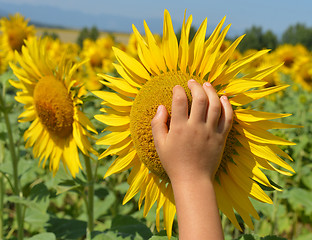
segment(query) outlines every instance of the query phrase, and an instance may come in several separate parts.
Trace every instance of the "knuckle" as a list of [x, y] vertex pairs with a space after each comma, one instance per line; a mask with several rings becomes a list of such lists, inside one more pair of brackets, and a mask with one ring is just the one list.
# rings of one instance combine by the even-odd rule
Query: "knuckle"
[[211, 103], [210, 110], [211, 111], [215, 113], [219, 113], [221, 111], [221, 107], [220, 104], [216, 103], [212, 104]]
[[186, 96], [180, 93], [177, 93], [173, 95], [173, 102], [177, 104], [181, 104], [185, 103], [187, 99]]
[[193, 97], [193, 101], [194, 101], [198, 104], [202, 104], [200, 105], [206, 104], [208, 99], [206, 98], [208, 97], [201, 95], [197, 95], [199, 96]]

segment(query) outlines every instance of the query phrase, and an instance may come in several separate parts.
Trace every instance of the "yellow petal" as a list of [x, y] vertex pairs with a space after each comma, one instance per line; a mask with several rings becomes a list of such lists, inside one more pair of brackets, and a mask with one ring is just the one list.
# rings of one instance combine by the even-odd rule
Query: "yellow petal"
[[134, 166], [128, 178], [128, 181], [130, 186], [123, 200], [123, 204], [125, 204], [136, 195], [139, 191], [142, 183], [147, 176], [149, 171], [145, 166], [143, 163], [142, 164], [138, 164]]
[[148, 185], [146, 189], [146, 194], [144, 210], [143, 215], [145, 218], [147, 214], [150, 210], [153, 205], [157, 199], [159, 194], [159, 189], [158, 187], [160, 182], [158, 177], [153, 174], [152, 173], [152, 177], [149, 184]]
[[24, 122], [33, 121], [37, 116], [36, 112], [34, 108], [35, 107], [30, 107], [32, 108], [29, 108], [22, 113], [18, 116], [19, 120], [17, 121], [21, 122]]
[[275, 189], [280, 191], [280, 189], [272, 185], [271, 184], [266, 176], [259, 168], [260, 167], [261, 167], [256, 160], [256, 159], [252, 153], [245, 148], [243, 147], [236, 147], [235, 149], [238, 154], [239, 155], [233, 155], [233, 159], [238, 168], [241, 168], [246, 174], [246, 175], [255, 180], [261, 184]]
[[147, 39], [148, 45], [152, 55], [154, 57], [154, 61], [155, 61], [158, 67], [162, 72], [166, 72], [167, 70], [167, 68], [165, 62], [164, 57], [159, 46], [158, 46], [156, 41], [147, 24], [144, 19], [144, 26], [145, 32]]
[[209, 45], [213, 45], [216, 41], [216, 40], [219, 36], [219, 34], [224, 23], [226, 19], [226, 17], [225, 15], [214, 30], [213, 32], [205, 43], [205, 47], [206, 49]]
[[241, 106], [249, 103], [255, 100], [259, 99], [263, 97], [274, 93], [282, 90], [288, 87], [290, 85], [282, 85], [280, 86], [276, 86], [264, 89], [258, 90], [252, 90], [245, 93], [238, 94], [238, 95], [234, 97], [229, 100], [231, 104], [237, 106]]
[[127, 169], [131, 168], [133, 164], [132, 164], [136, 156], [136, 152], [133, 148], [129, 153], [122, 155], [119, 156], [111, 165], [105, 174], [104, 178], [105, 178], [113, 174], [125, 171]]
[[214, 187], [216, 194], [217, 201], [219, 209], [226, 215], [235, 227], [241, 231], [243, 231], [242, 230], [238, 222], [234, 212], [233, 210], [233, 206], [232, 206], [230, 197], [228, 195], [222, 186], [216, 181], [214, 181]]
[[291, 166], [289, 165], [284, 161], [269, 148], [268, 146], [264, 145], [257, 144], [247, 140], [244, 136], [239, 135], [235, 137], [243, 146], [245, 148], [251, 152], [255, 155], [261, 158], [265, 159], [274, 163], [286, 169], [291, 172], [295, 173], [295, 172]]
[[278, 69], [284, 64], [282, 63], [277, 65], [276, 65], [260, 70], [261, 71], [256, 71], [252, 73], [246, 75], [245, 77], [251, 78], [254, 79], [259, 79], [259, 80], [264, 78], [274, 72]]
[[227, 165], [227, 171], [230, 177], [247, 193], [249, 193], [250, 196], [259, 201], [271, 204], [273, 203], [271, 199], [265, 193], [256, 182], [254, 182], [250, 177], [249, 179], [248, 173], [243, 169], [245, 168], [239, 168], [238, 166], [231, 162], [230, 161]]
[[190, 45], [189, 50], [189, 70], [191, 75], [193, 74], [197, 67], [201, 62], [203, 53], [205, 38], [207, 27], [207, 18], [205, 18], [205, 19], [200, 26], [193, 39]]
[[169, 13], [165, 8], [164, 15], [163, 36], [163, 46], [162, 44], [163, 49], [163, 53], [165, 60], [166, 64], [170, 71], [175, 71], [177, 70], [178, 56], [178, 44], [177, 40], [172, 24], [171, 18]]
[[241, 122], [238, 123], [240, 124], [235, 124], [233, 125], [236, 130], [241, 134], [251, 140], [260, 143], [272, 144], [281, 145], [295, 145], [295, 143], [289, 141], [281, 138], [272, 134], [272, 133], [262, 130], [264, 129], [259, 128], [254, 125]]
[[291, 114], [272, 113], [269, 112], [257, 111], [249, 109], [237, 109], [236, 111], [235, 109], [235, 114], [238, 120], [245, 122], [254, 122], [262, 120], [267, 120], [281, 118], [290, 116]]
[[154, 73], [151, 75], [159, 75], [160, 73], [160, 72], [157, 65], [154, 60], [154, 55], [153, 57], [145, 41], [139, 32], [133, 24], [132, 27], [132, 28], [138, 42], [138, 51], [139, 57], [141, 61], [145, 67], [149, 72]]
[[126, 125], [130, 123], [130, 117], [128, 116], [120, 116], [111, 114], [107, 115], [101, 114], [103, 115], [95, 115], [94, 118], [103, 123], [107, 125], [114, 126], [121, 126]]
[[172, 226], [176, 211], [175, 202], [174, 204], [173, 196], [173, 192], [171, 186], [171, 184], [169, 184], [167, 188], [168, 189], [166, 192], [166, 197], [167, 197], [163, 207], [164, 219], [165, 228], [167, 233], [168, 238], [170, 239], [172, 234]]
[[192, 14], [188, 19], [186, 24], [185, 21], [186, 10], [185, 10], [183, 23], [182, 25], [180, 41], [179, 46], [179, 64], [180, 70], [185, 73], [187, 68], [189, 55], [189, 34], [192, 21]]
[[30, 105], [34, 104], [34, 101], [32, 96], [15, 96], [15, 100], [21, 103], [26, 105]]
[[151, 173], [149, 173], [141, 185], [140, 191], [141, 189], [140, 197], [138, 202], [138, 206], [139, 210], [141, 209], [141, 205], [142, 205], [144, 199], [145, 199], [147, 193], [146, 189], [147, 191], [148, 186], [151, 181], [152, 177], [152, 175], [155, 175]]
[[[124, 52], [117, 48], [113, 47], [113, 50], [118, 61], [122, 66], [125, 70], [133, 76], [137, 76], [138, 78], [135, 79], [140, 79], [140, 82], [146, 82], [146, 80], [150, 80], [150, 74], [146, 70], [142, 64], [135, 59], [136, 58], [131, 57]], [[134, 71], [135, 69], [135, 73]]]
[[92, 93], [98, 97], [111, 104], [117, 106], [132, 106], [133, 102], [133, 100], [120, 94], [106, 91], [93, 91]]
[[117, 155], [121, 152], [127, 150], [131, 150], [129, 149], [133, 148], [133, 143], [131, 137], [129, 137], [127, 138], [121, 142], [115, 145], [112, 145], [108, 148], [100, 155], [99, 159], [102, 159], [107, 156], [112, 155]]
[[[238, 186], [235, 181], [226, 174], [222, 174], [222, 178], [220, 176], [221, 186], [224, 187], [229, 196], [233, 201], [232, 204], [233, 202], [234, 207], [241, 216], [246, 224], [251, 228], [253, 228], [253, 225], [249, 215], [250, 213], [254, 218], [259, 219], [259, 216], [256, 210], [255, 210], [248, 197], [248, 193], [247, 193]], [[243, 209], [239, 206], [244, 206], [244, 209]]]
[[119, 143], [125, 139], [130, 135], [130, 131], [128, 130], [129, 131], [119, 132], [115, 132], [109, 133], [101, 138], [99, 140], [98, 138], [97, 144], [100, 145], [114, 145], [118, 143]]
[[142, 87], [142, 83], [135, 78], [131, 75], [126, 72], [123, 68], [123, 67], [117, 64], [112, 63], [114, 64], [113, 65], [120, 76], [132, 86], [140, 89]]
[[167, 189], [166, 186], [166, 181], [162, 181], [159, 186], [159, 195], [157, 201], [156, 218], [156, 227], [159, 232], [160, 230], [160, 210], [164, 204], [166, 199], [165, 193]]
[[89, 131], [93, 132], [93, 133], [97, 134], [97, 131], [89, 119], [89, 118], [86, 117], [85, 114], [78, 110], [77, 112], [78, 118], [79, 123]]
[[279, 122], [263, 120], [262, 121], [258, 121], [253, 123], [253, 125], [263, 129], [263, 130], [276, 129], [282, 129], [295, 128], [299, 128], [303, 127], [303, 126], [288, 124], [283, 123]]
[[121, 93], [126, 96], [133, 97], [134, 97], [138, 94], [139, 90], [131, 85], [126, 81], [124, 79], [120, 78], [113, 77], [105, 74], [98, 74], [98, 75], [106, 80], [111, 83], [111, 85], [107, 85], [107, 82], [103, 81], [99, 81], [104, 85], [105, 85], [109, 87], [117, 92]]
[[[244, 92], [252, 88], [261, 87], [267, 84], [267, 82], [265, 81], [254, 80], [246, 79], [237, 79], [230, 81], [225, 87], [221, 88], [218, 92], [220, 94], [229, 96]], [[215, 85], [215, 84], [216, 83], [212, 84]], [[221, 82], [222, 84], [222, 79]]]

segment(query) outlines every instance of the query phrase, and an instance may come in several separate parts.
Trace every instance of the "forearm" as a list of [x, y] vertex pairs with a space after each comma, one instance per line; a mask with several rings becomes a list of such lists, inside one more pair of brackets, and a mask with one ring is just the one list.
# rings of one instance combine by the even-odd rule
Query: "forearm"
[[204, 239], [219, 240], [223, 239], [223, 233], [221, 225], [220, 217], [215, 196], [215, 194], [212, 181], [208, 178], [201, 178], [195, 182], [177, 183], [173, 183], [173, 188], [177, 210], [177, 214], [179, 227], [179, 240], [200, 239]]

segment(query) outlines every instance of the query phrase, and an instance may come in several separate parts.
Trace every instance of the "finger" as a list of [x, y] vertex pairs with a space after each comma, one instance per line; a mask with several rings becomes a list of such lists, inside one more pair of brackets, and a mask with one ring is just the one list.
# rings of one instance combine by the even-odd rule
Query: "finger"
[[163, 143], [167, 135], [168, 131], [167, 123], [168, 117], [168, 112], [164, 105], [160, 105], [158, 108], [156, 113], [154, 117], [151, 122], [152, 132], [156, 149]]
[[211, 125], [212, 123], [212, 126], [217, 127], [218, 125], [221, 112], [221, 103], [219, 98], [215, 90], [212, 85], [208, 82], [207, 82], [205, 83], [204, 84], [204, 89], [208, 97], [209, 107], [208, 105], [207, 117], [207, 121], [206, 119], [207, 124]]
[[207, 115], [208, 99], [206, 92], [200, 84], [194, 80], [189, 80], [188, 82], [188, 86], [191, 91], [192, 97], [192, 102], [190, 115], [189, 119], [192, 121], [197, 122], [205, 122], [206, 120]]
[[186, 94], [182, 86], [176, 85], [173, 89], [172, 105], [171, 114], [171, 121], [170, 125], [175, 124], [181, 122], [187, 121], [188, 117], [188, 102]]
[[232, 126], [233, 118], [233, 110], [231, 105], [226, 96], [222, 96], [220, 99], [221, 101], [221, 106], [222, 112], [221, 110], [221, 115], [218, 128], [220, 132], [224, 132], [226, 135], [229, 132]]

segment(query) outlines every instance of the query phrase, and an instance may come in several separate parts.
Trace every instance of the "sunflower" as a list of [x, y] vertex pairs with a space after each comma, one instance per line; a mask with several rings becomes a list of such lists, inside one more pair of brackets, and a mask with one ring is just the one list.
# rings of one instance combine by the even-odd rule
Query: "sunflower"
[[[65, 43], [63, 42], [59, 39], [53, 39], [52, 37], [48, 36], [44, 36], [44, 38], [47, 38], [47, 42], [46, 47], [47, 47], [46, 51], [49, 59], [53, 59], [53, 63], [54, 62], [58, 63], [62, 61], [64, 57], [69, 61], [73, 61], [74, 63], [77, 59], [77, 57], [79, 50], [79, 45], [74, 43]], [[64, 52], [66, 52], [66, 56], [64, 56]]]
[[299, 58], [294, 65], [293, 70], [291, 74], [292, 78], [296, 82], [300, 84], [304, 89], [311, 92], [312, 90], [312, 57], [310, 56], [303, 56]]
[[[105, 72], [110, 72], [113, 70], [112, 65], [112, 61], [116, 60], [115, 59], [114, 55], [111, 50], [112, 46], [114, 45], [114, 41], [112, 37], [110, 36], [106, 36], [108, 37], [102, 37], [94, 41], [90, 39], [88, 39], [84, 40], [82, 49], [81, 53], [81, 57], [90, 59], [89, 63], [88, 61], [88, 66], [94, 70], [98, 72], [102, 72], [102, 68]], [[109, 64], [106, 63], [109, 61]]]
[[0, 20], [0, 29], [2, 33], [0, 47], [6, 54], [9, 62], [10, 61], [14, 59], [14, 52], [15, 50], [19, 52], [21, 52], [22, 47], [24, 44], [24, 40], [28, 39], [29, 37], [33, 37], [35, 34], [34, 26], [28, 26], [28, 21], [30, 20], [25, 20], [23, 16], [18, 13], [14, 14], [16, 15], [9, 15], [9, 19], [8, 19], [4, 17]]
[[304, 56], [308, 56], [309, 54], [308, 50], [302, 45], [298, 44], [296, 45], [284, 44], [280, 46], [273, 52], [277, 59], [278, 59], [282, 62], [284, 62], [283, 66], [281, 67], [281, 71], [286, 74], [287, 74], [291, 73], [299, 58], [300, 58]]
[[20, 90], [15, 98], [20, 103], [25, 104], [24, 108], [25, 110], [19, 117], [19, 122], [32, 122], [29, 128], [25, 131], [24, 136], [26, 143], [25, 148], [33, 147], [33, 151], [34, 157], [39, 158], [39, 165], [42, 161], [44, 166], [49, 158], [49, 168], [54, 174], [59, 170], [60, 161], [62, 161], [65, 168], [67, 168], [74, 178], [82, 167], [79, 158], [78, 147], [85, 156], [91, 153], [96, 154], [88, 139], [91, 135], [87, 130], [97, 133], [90, 121], [80, 110], [82, 102], [77, 96], [78, 85], [75, 90], [71, 87], [77, 82], [73, 78], [73, 74], [82, 63], [73, 65], [69, 62], [63, 61], [56, 65], [49, 61], [46, 50], [46, 39], [42, 40], [37, 40], [34, 38], [25, 42], [27, 46], [22, 48], [22, 54], [16, 53], [16, 58], [20, 65], [12, 63], [10, 65], [14, 73], [19, 80], [17, 81], [10, 80], [11, 85]]
[[102, 114], [94, 117], [108, 126], [103, 130], [109, 133], [98, 140], [97, 144], [110, 146], [100, 155], [100, 159], [112, 154], [118, 156], [106, 172], [105, 177], [132, 168], [128, 178], [129, 188], [123, 200], [124, 204], [140, 192], [138, 203], [140, 209], [145, 199], [143, 216], [146, 216], [156, 201], [156, 228], [160, 231], [160, 210], [163, 209], [163, 222], [169, 238], [172, 234], [172, 226], [176, 211], [172, 187], [169, 179], [161, 164], [154, 145], [151, 127], [151, 121], [155, 114], [158, 106], [162, 104], [171, 112], [172, 88], [176, 85], [180, 85], [185, 88], [190, 104], [191, 100], [191, 93], [187, 86], [187, 80], [194, 79], [201, 84], [207, 81], [213, 85], [219, 96], [225, 95], [229, 98], [234, 110], [234, 121], [233, 126], [228, 136], [221, 163], [216, 175], [214, 183], [219, 208], [237, 228], [242, 230], [236, 218], [234, 210], [238, 213], [249, 227], [254, 228], [250, 215], [257, 219], [260, 217], [251, 202], [250, 197], [265, 203], [273, 203], [261, 188], [259, 184], [275, 189], [261, 169], [273, 170], [286, 175], [290, 175], [295, 171], [281, 158], [292, 159], [276, 145], [293, 145], [293, 143], [276, 136], [266, 130], [292, 127], [289, 125], [276, 122], [270, 120], [288, 116], [290, 114], [267, 113], [243, 108], [243, 106], [255, 100], [284, 89], [286, 85], [260, 89], [256, 88], [266, 85], [266, 81], [260, 80], [277, 69], [281, 65], [273, 66], [241, 76], [241, 70], [254, 60], [268, 52], [264, 50], [242, 58], [227, 65], [228, 60], [243, 37], [239, 37], [225, 50], [221, 54], [220, 49], [230, 26], [226, 26], [221, 32], [225, 17], [218, 25], [209, 38], [205, 40], [207, 20], [203, 21], [192, 41], [188, 42], [190, 29], [192, 21], [192, 15], [183, 21], [180, 42], [178, 43], [173, 27], [169, 12], [165, 9], [162, 43], [157, 44], [148, 26], [144, 20], [146, 42], [134, 25], [133, 29], [138, 45], [138, 51], [139, 61], [117, 48], [113, 48], [119, 64], [113, 64], [122, 78], [101, 74], [103, 84], [116, 92], [95, 91], [94, 94], [103, 100]]

